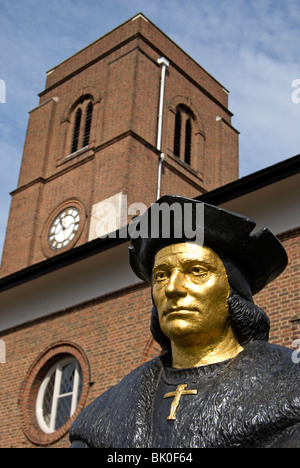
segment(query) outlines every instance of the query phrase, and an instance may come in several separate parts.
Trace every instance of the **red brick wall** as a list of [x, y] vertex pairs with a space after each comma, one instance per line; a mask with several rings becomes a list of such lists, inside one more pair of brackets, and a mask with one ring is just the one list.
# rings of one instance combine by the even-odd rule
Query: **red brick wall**
[[300, 263], [300, 229], [298, 228], [279, 236], [287, 252], [289, 259], [289, 263], [285, 271], [274, 281], [268, 285], [265, 289], [255, 296], [255, 302], [269, 315], [271, 323], [270, 341], [291, 348], [293, 341], [300, 338], [300, 287], [299, 283]]

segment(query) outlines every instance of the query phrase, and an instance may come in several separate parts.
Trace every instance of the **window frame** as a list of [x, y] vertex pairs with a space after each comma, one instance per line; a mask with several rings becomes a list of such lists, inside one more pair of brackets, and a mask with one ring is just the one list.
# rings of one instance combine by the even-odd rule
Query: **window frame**
[[[39, 426], [46, 434], [52, 434], [61, 428], [55, 428], [57, 413], [57, 409], [59, 398], [72, 395], [72, 399], [69, 419], [72, 417], [76, 410], [78, 403], [78, 394], [80, 383], [80, 366], [76, 358], [72, 356], [68, 356], [57, 361], [49, 370], [43, 380], [37, 395], [36, 404], [36, 415]], [[60, 394], [61, 378], [62, 380], [63, 369], [66, 365], [74, 362], [75, 366], [74, 379], [72, 392]], [[44, 410], [43, 406], [45, 393], [51, 377], [55, 374], [50, 420], [49, 426], [46, 424], [44, 416]]]

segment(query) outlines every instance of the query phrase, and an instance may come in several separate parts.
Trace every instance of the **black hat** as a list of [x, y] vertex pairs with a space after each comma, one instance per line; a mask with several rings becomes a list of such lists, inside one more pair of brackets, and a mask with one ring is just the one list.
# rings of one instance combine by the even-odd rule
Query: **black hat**
[[266, 228], [252, 234], [256, 225], [255, 221], [243, 216], [197, 200], [174, 195], [166, 195], [155, 202], [135, 223], [135, 227], [131, 231], [130, 263], [133, 270], [138, 277], [150, 283], [155, 254], [162, 248], [171, 244], [185, 242], [194, 242], [209, 247], [219, 255], [225, 265], [231, 286], [244, 296], [249, 299], [282, 273], [288, 262], [286, 251], [275, 235]]

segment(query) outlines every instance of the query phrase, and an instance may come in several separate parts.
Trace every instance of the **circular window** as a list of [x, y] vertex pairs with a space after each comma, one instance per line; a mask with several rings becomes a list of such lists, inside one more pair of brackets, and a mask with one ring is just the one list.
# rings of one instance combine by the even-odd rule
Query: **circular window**
[[37, 359], [29, 371], [22, 385], [20, 400], [21, 421], [23, 430], [27, 438], [32, 442], [38, 445], [48, 445], [55, 442], [66, 434], [75, 418], [84, 407], [90, 384], [90, 374], [89, 365], [86, 355], [78, 345], [69, 342], [63, 343], [59, 342], [46, 349]]
[[78, 362], [75, 358], [69, 357], [59, 361], [53, 365], [45, 377], [40, 387], [36, 402], [36, 414], [38, 422], [42, 430], [46, 433], [53, 433], [65, 424], [74, 414], [82, 392], [82, 372]]

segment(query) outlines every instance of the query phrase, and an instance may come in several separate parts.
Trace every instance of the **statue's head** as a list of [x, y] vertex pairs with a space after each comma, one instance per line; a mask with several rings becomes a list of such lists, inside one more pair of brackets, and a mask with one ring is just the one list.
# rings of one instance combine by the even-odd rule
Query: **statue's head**
[[205, 339], [214, 338], [227, 327], [231, 326], [241, 346], [254, 339], [268, 340], [269, 328], [269, 320], [265, 312], [253, 303], [253, 296], [279, 275], [286, 268], [287, 258], [284, 248], [275, 236], [265, 228], [253, 234], [255, 222], [243, 216], [198, 201], [177, 196], [164, 196], [150, 207], [136, 223], [135, 229], [131, 235], [130, 259], [133, 270], [140, 278], [151, 284], [153, 303], [151, 330], [155, 339], [163, 348], [168, 349], [171, 341], [177, 341], [183, 346]]
[[156, 308], [161, 331], [172, 341], [187, 345], [196, 344], [200, 341], [214, 340], [227, 329], [229, 322], [228, 302], [229, 294], [229, 283], [225, 267], [219, 256], [210, 248], [193, 243], [180, 243], [167, 246], [158, 251], [155, 255], [152, 278], [152, 291], [153, 301]]

